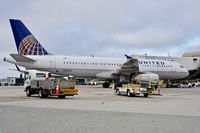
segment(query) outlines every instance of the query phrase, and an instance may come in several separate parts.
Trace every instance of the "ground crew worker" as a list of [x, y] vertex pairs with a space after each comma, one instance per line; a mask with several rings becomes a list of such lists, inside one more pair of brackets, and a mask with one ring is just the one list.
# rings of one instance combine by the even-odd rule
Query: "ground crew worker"
[[156, 79], [154, 82], [154, 87], [156, 91], [158, 87], [158, 81]]

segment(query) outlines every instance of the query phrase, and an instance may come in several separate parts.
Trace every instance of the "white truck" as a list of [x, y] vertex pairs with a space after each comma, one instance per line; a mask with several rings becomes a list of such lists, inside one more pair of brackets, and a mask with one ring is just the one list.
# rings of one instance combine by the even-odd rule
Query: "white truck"
[[4, 79], [1, 79], [0, 82], [0, 87], [1, 85], [4, 86], [23, 86], [24, 84], [24, 79], [20, 77], [8, 77]]
[[31, 95], [38, 94], [38, 95], [40, 98], [44, 98], [50, 96], [58, 96], [58, 98], [63, 98], [66, 96], [71, 96], [78, 95], [78, 91], [76, 87], [76, 81], [74, 80], [65, 80], [67, 79], [61, 76], [55, 75], [52, 78], [52, 75], [48, 72], [33, 70], [29, 70], [25, 72], [25, 77], [24, 90], [26, 93], [26, 95], [30, 97]]
[[39, 94], [37, 95], [41, 98], [47, 98], [49, 96], [58, 96], [58, 98], [65, 98], [65, 96], [71, 96], [78, 95], [78, 89], [76, 87], [76, 81], [74, 80], [56, 79], [50, 79], [46, 80], [32, 80], [30, 81], [30, 85], [25, 88], [26, 95], [29, 97], [34, 94]]

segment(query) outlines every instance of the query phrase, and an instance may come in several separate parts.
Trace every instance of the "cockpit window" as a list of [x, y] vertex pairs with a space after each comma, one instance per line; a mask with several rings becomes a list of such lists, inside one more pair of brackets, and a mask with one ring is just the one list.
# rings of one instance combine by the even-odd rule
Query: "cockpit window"
[[184, 68], [181, 64], [180, 67], [180, 68]]

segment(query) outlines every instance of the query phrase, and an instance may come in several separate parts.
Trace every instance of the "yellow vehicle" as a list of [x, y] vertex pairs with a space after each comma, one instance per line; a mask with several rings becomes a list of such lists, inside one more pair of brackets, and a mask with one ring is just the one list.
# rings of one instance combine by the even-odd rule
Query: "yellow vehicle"
[[65, 96], [71, 96], [78, 95], [78, 89], [76, 87], [76, 80], [72, 80], [56, 79], [51, 79], [47, 80], [32, 80], [30, 81], [30, 85], [25, 88], [26, 95], [29, 97], [34, 94], [39, 94], [37, 95], [41, 98], [47, 98], [49, 96], [58, 96], [58, 98], [65, 98]]
[[154, 93], [154, 89], [152, 88], [143, 88], [139, 85], [133, 84], [123, 84], [122, 87], [116, 87], [114, 92], [118, 95], [126, 95], [130, 97], [138, 95], [143, 94], [144, 97], [148, 97], [148, 95], [150, 95]]

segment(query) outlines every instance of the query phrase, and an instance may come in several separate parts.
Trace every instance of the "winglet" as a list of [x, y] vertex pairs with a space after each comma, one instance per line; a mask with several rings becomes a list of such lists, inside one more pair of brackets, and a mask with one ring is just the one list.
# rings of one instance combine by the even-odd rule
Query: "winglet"
[[132, 57], [127, 55], [126, 53], [125, 55], [127, 59], [132, 59]]

